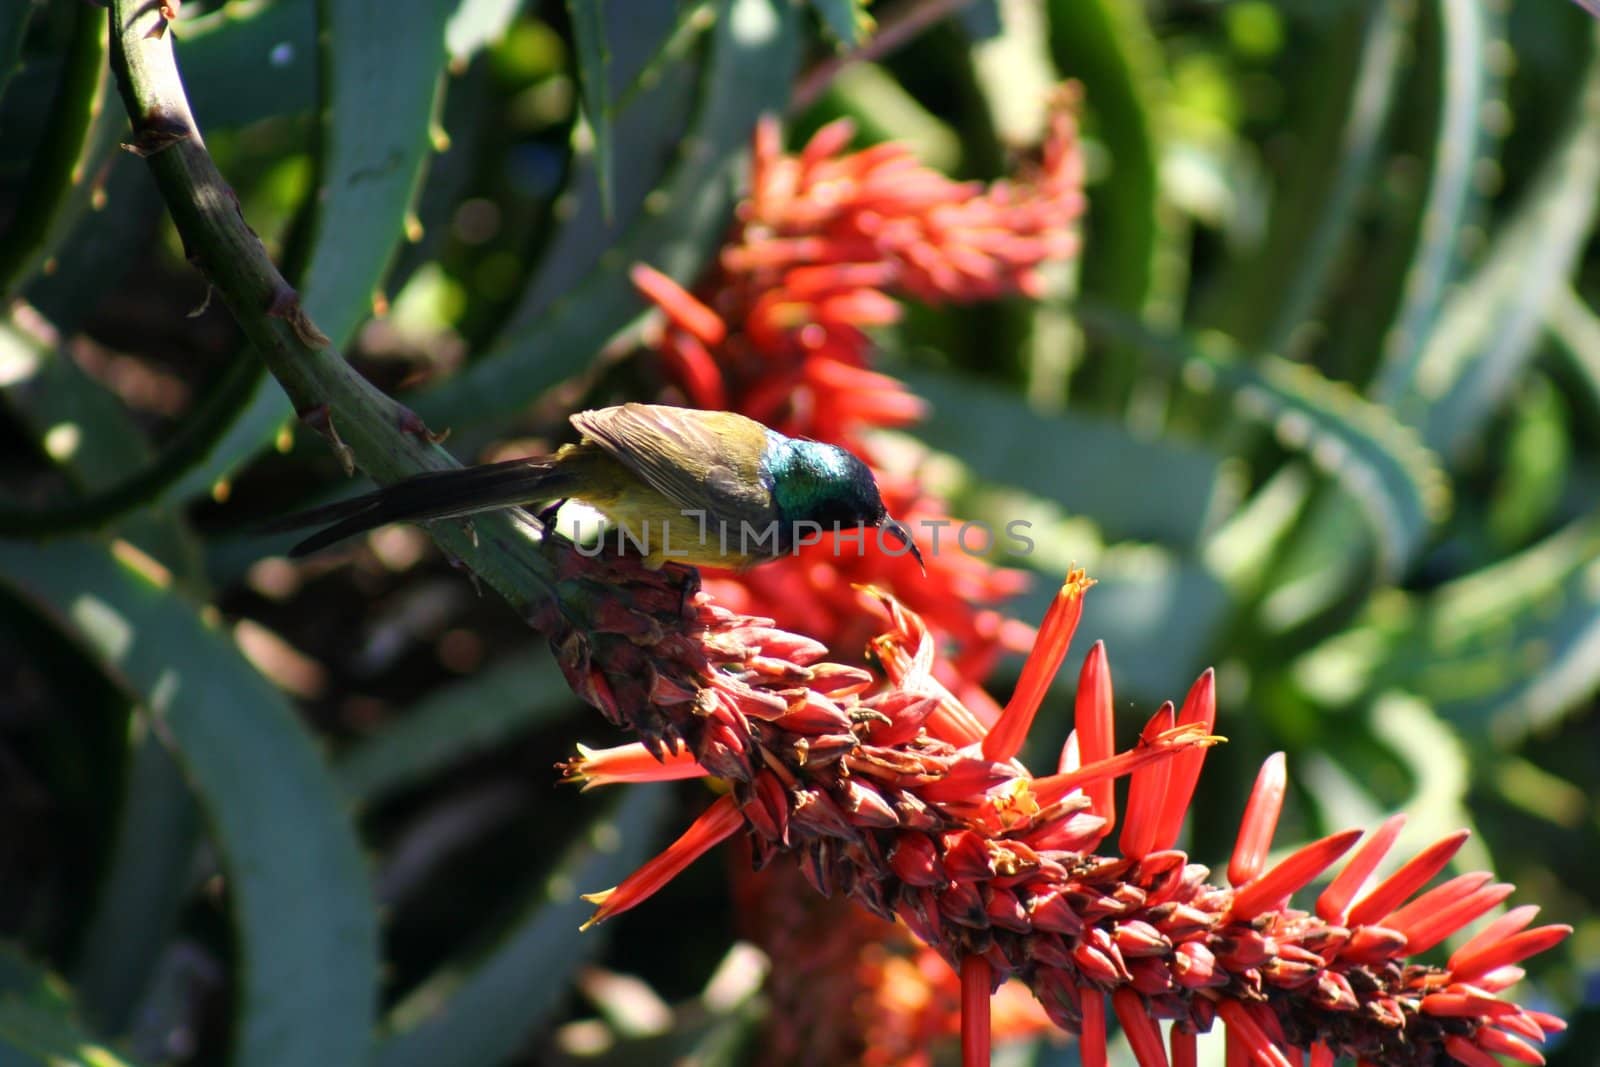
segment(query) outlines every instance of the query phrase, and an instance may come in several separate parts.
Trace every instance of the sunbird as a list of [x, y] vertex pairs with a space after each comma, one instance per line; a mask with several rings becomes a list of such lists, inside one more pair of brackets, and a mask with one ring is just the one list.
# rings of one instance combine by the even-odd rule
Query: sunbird
[[784, 556], [822, 533], [867, 528], [881, 531], [922, 564], [921, 553], [907, 528], [889, 516], [870, 468], [855, 455], [837, 446], [787, 436], [739, 414], [634, 403], [574, 413], [569, 419], [583, 437], [550, 455], [419, 474], [364, 495], [287, 516], [270, 524], [273, 530], [332, 523], [294, 546], [289, 555], [303, 556], [348, 537], [392, 522], [449, 519], [518, 506], [553, 505], [540, 516], [547, 521], [567, 499], [585, 503], [622, 529], [653, 569], [667, 562], [741, 569]]

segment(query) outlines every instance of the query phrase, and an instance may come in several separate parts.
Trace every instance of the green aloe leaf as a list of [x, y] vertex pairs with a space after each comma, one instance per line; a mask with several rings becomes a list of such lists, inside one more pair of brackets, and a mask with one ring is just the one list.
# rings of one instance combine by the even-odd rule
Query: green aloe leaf
[[0, 541], [0, 584], [82, 645], [86, 660], [115, 679], [146, 708], [155, 730], [168, 740], [198, 799], [224, 863], [240, 948], [234, 1064], [240, 1067], [293, 1063], [360, 1063], [369, 1055], [378, 977], [376, 923], [361, 853], [331, 777], [283, 697], [243, 659], [224, 632], [173, 591], [162, 572], [132, 555], [89, 541], [59, 541], [42, 546]]
[[604, 216], [609, 220], [613, 210], [613, 177], [614, 145], [609, 66], [611, 59], [606, 38], [603, 0], [568, 0], [567, 6], [575, 40], [577, 69], [585, 117], [593, 138], [595, 166]]
[[606, 216], [591, 142], [577, 129], [571, 145], [573, 163], [561, 210], [563, 222], [545, 245], [541, 259], [501, 330], [503, 338], [534, 335], [558, 301], [599, 273], [602, 263], [641, 221], [646, 200], [668, 172], [666, 164], [688, 132], [699, 70], [693, 59], [693, 45], [716, 21], [710, 6], [690, 7], [673, 19], [665, 9], [646, 13], [614, 3], [608, 10], [607, 34], [613, 49], [612, 77], [620, 84], [635, 67], [636, 94], [614, 83], [619, 102], [614, 118], [617, 154], [613, 211]]
[[1421, 423], [1428, 444], [1448, 456], [1457, 454], [1481, 438], [1484, 425], [1535, 351], [1549, 310], [1560, 297], [1593, 229], [1600, 186], [1600, 38], [1591, 38], [1592, 56], [1573, 117], [1562, 139], [1523, 196], [1513, 217], [1498, 231], [1486, 260], [1450, 303], [1422, 355], [1407, 399], [1423, 412]]
[[574, 707], [572, 695], [550, 652], [543, 649], [499, 663], [433, 693], [416, 703], [396, 722], [347, 751], [337, 764], [336, 773], [341, 791], [351, 807], [368, 807], [384, 796], [419, 781], [469, 755], [493, 747]]
[[0, 13], [0, 96], [3, 96], [8, 81], [20, 66], [21, 51], [27, 24], [37, 5], [31, 2], [20, 2], [7, 5]]
[[1410, 603], [1405, 634], [1387, 657], [1377, 681], [1417, 693], [1436, 707], [1440, 714], [1458, 725], [1508, 745], [1590, 699], [1600, 682], [1600, 521], [1592, 516], [1573, 524], [1522, 553], [1450, 583]]
[[429, 153], [435, 149], [433, 120], [442, 95], [446, 24], [455, 5], [428, 0], [321, 0], [319, 14], [325, 84], [322, 105], [325, 134], [319, 157], [318, 220], [313, 235], [314, 247], [300, 286], [307, 312], [340, 350], [347, 346], [357, 327], [371, 314], [373, 300], [411, 225], [410, 214]]
[[1082, 266], [1082, 289], [1086, 295], [1126, 311], [1140, 313], [1161, 295], [1158, 283], [1159, 259], [1167, 253], [1159, 179], [1158, 98], [1164, 90], [1159, 49], [1139, 4], [1121, 0], [1051, 0], [1049, 44], [1060, 72], [1083, 83], [1086, 103], [1095, 118], [1093, 129], [1113, 159], [1113, 176], [1090, 187], [1085, 249]]
[[[1450, 285], [1461, 271], [1461, 236], [1482, 211], [1484, 196], [1473, 175], [1491, 142], [1483, 121], [1504, 86], [1489, 53], [1503, 30], [1504, 14], [1491, 13], [1491, 5], [1441, 0], [1435, 5], [1441, 33], [1438, 76], [1441, 103], [1428, 191], [1417, 218], [1422, 219], [1403, 287], [1401, 304], [1384, 343], [1384, 356], [1372, 393], [1377, 400], [1393, 405], [1409, 394], [1419, 372], [1424, 350], [1434, 332]], [[1410, 405], [1400, 408], [1401, 417], [1414, 426], [1422, 414]]]
[[606, 888], [619, 882], [647, 857], [667, 806], [650, 787], [629, 788], [610, 813], [598, 815], [553, 872], [530, 898], [521, 914], [497, 943], [478, 959], [447, 968], [407, 996], [393, 1011], [377, 1060], [379, 1067], [423, 1067], [447, 1062], [458, 1067], [486, 1067], [505, 1061], [548, 1021], [565, 996], [573, 974], [604, 947], [604, 928], [584, 933], [578, 928], [594, 909], [576, 894]]
[[[1094, 519], [1111, 540], [1154, 540], [1173, 547], [1193, 547], [1199, 543], [1217, 491], [1221, 457], [1195, 445], [1136, 437], [1123, 423], [1070, 411], [1046, 414], [1031, 409], [1019, 395], [985, 383], [948, 374], [920, 371], [902, 375], [914, 392], [932, 404], [932, 415], [913, 430], [921, 440], [964, 461], [985, 484], [1012, 485], [1056, 503], [1071, 513]], [[1039, 442], [1049, 441], [1053, 455], [1040, 456]]]
[[201, 130], [238, 127], [275, 116], [308, 114], [317, 107], [319, 75], [317, 56], [317, 10], [312, 3], [298, 0], [263, 4], [224, 4], [213, 12], [194, 19], [184, 18], [176, 27], [182, 73], [191, 90], [191, 103]]
[[659, 195], [653, 194], [644, 214], [587, 275], [531, 320], [519, 315], [499, 342], [447, 383], [417, 397], [413, 407], [433, 426], [457, 426], [517, 412], [550, 387], [588, 368], [607, 340], [645, 310], [644, 300], [634, 291], [627, 274], [634, 262], [645, 262], [689, 285], [714, 250], [731, 211], [735, 186], [742, 178], [749, 135], [760, 113], [783, 108], [797, 56], [798, 37], [791, 5], [770, 0], [730, 0], [719, 8], [698, 114], [684, 141], [683, 153]]
[[130, 720], [129, 760], [113, 850], [72, 972], [86, 1016], [110, 1033], [124, 1032], [152, 977], [153, 964], [174, 929], [191, 885], [193, 857], [202, 827], [199, 813], [176, 759], [138, 716]]
[[1384, 570], [1392, 572], [1411, 556], [1449, 506], [1449, 483], [1436, 457], [1409, 428], [1397, 421], [1388, 410], [1365, 399], [1348, 387], [1325, 378], [1310, 367], [1274, 357], [1258, 357], [1251, 361], [1219, 358], [1203, 353], [1180, 337], [1155, 333], [1124, 316], [1091, 309], [1080, 312], [1086, 329], [1119, 340], [1169, 364], [1192, 390], [1227, 396], [1239, 417], [1267, 426], [1281, 445], [1303, 454], [1316, 468], [1339, 484], [1371, 529]]
[[842, 47], [852, 47], [860, 45], [872, 31], [874, 22], [861, 0], [811, 0], [810, 6], [835, 42]]
[[1362, 215], [1362, 195], [1371, 180], [1403, 69], [1401, 54], [1410, 45], [1416, 7], [1407, 0], [1382, 0], [1347, 12], [1330, 30], [1326, 48], [1319, 48], [1319, 66], [1306, 81], [1306, 115], [1294, 123], [1296, 141], [1305, 149], [1294, 153], [1274, 200], [1267, 235], [1237, 285], [1226, 286], [1219, 295], [1220, 325], [1245, 346], [1285, 355], [1297, 329], [1313, 315], [1324, 297], [1345, 242]]
[[130, 1067], [131, 1061], [117, 1054], [98, 1041], [78, 1019], [70, 990], [61, 979], [34, 966], [11, 948], [0, 946], [0, 1062], [10, 1067], [14, 1064], [37, 1064], [43, 1067]]
[[[26, 324], [20, 307], [0, 319], [0, 401], [26, 429], [42, 454], [49, 457], [72, 485], [87, 495], [113, 488], [150, 461], [151, 450], [143, 434], [116, 396], [90, 378], [34, 324]], [[199, 548], [175, 514], [128, 515], [120, 533], [188, 580], [199, 574]], [[26, 530], [50, 524], [55, 516], [32, 508], [0, 509], [0, 529]]]
[[78, 216], [90, 207], [101, 161], [109, 155], [126, 124], [118, 108], [107, 108], [110, 73], [106, 60], [107, 40], [104, 18], [94, 9], [80, 9], [69, 41], [65, 67], [43, 142], [35, 150], [19, 202], [27, 205], [27, 210], [18, 212], [0, 238], [0, 298], [13, 292], [26, 280], [46, 266], [55, 247], [67, 236]]

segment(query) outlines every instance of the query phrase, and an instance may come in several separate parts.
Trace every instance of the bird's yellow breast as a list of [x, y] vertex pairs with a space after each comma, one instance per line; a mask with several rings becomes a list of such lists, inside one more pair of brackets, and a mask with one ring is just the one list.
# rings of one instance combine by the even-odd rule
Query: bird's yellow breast
[[647, 567], [655, 569], [667, 562], [696, 566], [741, 568], [771, 555], [776, 542], [762, 538], [765, 529], [747, 535], [740, 529], [717, 522], [716, 516], [685, 514], [682, 506], [651, 487], [622, 464], [606, 456], [588, 456], [585, 465], [582, 491], [573, 497], [603, 514], [611, 525], [602, 532], [579, 525], [573, 532], [582, 547], [598, 546], [643, 555]]

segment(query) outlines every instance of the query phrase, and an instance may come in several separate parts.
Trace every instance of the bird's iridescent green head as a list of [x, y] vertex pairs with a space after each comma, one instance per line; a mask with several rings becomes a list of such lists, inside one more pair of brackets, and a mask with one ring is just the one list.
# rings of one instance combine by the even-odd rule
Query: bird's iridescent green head
[[785, 530], [780, 542], [786, 549], [793, 544], [793, 531], [800, 523], [814, 523], [823, 531], [861, 527], [880, 528], [922, 564], [920, 551], [906, 528], [889, 516], [872, 473], [865, 463], [844, 448], [818, 442], [793, 439], [771, 431], [763, 463], [771, 482], [771, 492]]

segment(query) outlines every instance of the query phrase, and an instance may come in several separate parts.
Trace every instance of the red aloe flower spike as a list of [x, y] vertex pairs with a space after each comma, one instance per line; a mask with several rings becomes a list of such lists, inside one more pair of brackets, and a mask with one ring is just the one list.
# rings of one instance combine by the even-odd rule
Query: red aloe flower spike
[[1335, 1067], [1335, 1055], [1329, 1046], [1319, 1041], [1312, 1045], [1310, 1061], [1310, 1067]]
[[1541, 909], [1536, 905], [1523, 905], [1509, 910], [1472, 937], [1454, 953], [1453, 957], [1472, 953], [1483, 947], [1500, 941], [1526, 928], [1538, 914]]
[[1459, 1035], [1451, 1035], [1444, 1040], [1444, 1050], [1464, 1067], [1500, 1067], [1499, 1063], [1493, 1056], [1479, 1048], [1466, 1038]]
[[635, 263], [630, 270], [630, 278], [636, 288], [665, 312], [672, 323], [707, 346], [717, 346], [727, 338], [727, 325], [719, 315], [666, 275], [644, 263]]
[[[1163, 850], [1173, 847], [1179, 838], [1185, 816], [1204, 762], [1206, 750], [1201, 749], [1178, 756], [1170, 767], [1165, 802], [1152, 845], [1152, 850]], [[1214, 671], [1208, 668], [1194, 683], [1186, 697], [1177, 719], [1179, 725], [1198, 723], [1209, 733], [1215, 725], [1216, 712]]]
[[680, 740], [669, 745], [661, 757], [639, 742], [597, 750], [578, 744], [579, 757], [560, 765], [567, 781], [579, 784], [584, 792], [593, 788], [616, 784], [670, 781], [705, 777], [709, 774], [696, 760]]
[[1448, 967], [1453, 977], [1459, 981], [1469, 981], [1547, 950], [1563, 940], [1572, 933], [1572, 926], [1557, 924], [1522, 931], [1494, 944], [1482, 947], [1472, 952], [1458, 952], [1449, 959]]
[[1170, 1029], [1169, 1041], [1172, 1067], [1198, 1067], [1198, 1033], [1180, 1024], [1174, 1024]]
[[1081, 569], [1071, 571], [1055, 597], [1041, 625], [1036, 643], [1025, 663], [1012, 696], [1001, 716], [983, 740], [982, 751], [987, 759], [999, 761], [1011, 760], [1020, 751], [1038, 709], [1065, 656], [1082, 614], [1083, 594], [1093, 583]]
[[584, 895], [583, 899], [598, 906], [594, 915], [582, 925], [585, 930], [615, 915], [628, 910], [647, 899], [705, 852], [730, 836], [743, 825], [743, 818], [732, 794], [719, 797], [691, 825], [688, 830], [662, 853], [641, 867], [616, 887], [597, 893]]
[[1356, 926], [1377, 922], [1424, 885], [1446, 866], [1471, 833], [1464, 829], [1441, 839], [1419, 853], [1359, 900], [1349, 909], [1347, 925]]
[[1419, 912], [1416, 916], [1396, 914], [1391, 921], [1408, 939], [1407, 953], [1414, 955], [1423, 953], [1499, 905], [1514, 892], [1515, 886], [1503, 882], [1485, 886], [1473, 891], [1454, 903], [1429, 911]]
[[1395, 814], [1387, 819], [1361, 846], [1356, 853], [1318, 898], [1315, 911], [1319, 917], [1330, 923], [1343, 922], [1350, 902], [1363, 888], [1367, 880], [1393, 845], [1405, 823], [1405, 814]]
[[1094, 985], [1085, 985], [1081, 992], [1080, 1059], [1083, 1067], [1107, 1067], [1108, 1057], [1105, 1012], [1105, 995]]
[[1256, 877], [1265, 865], [1280, 814], [1287, 786], [1285, 754], [1280, 751], [1272, 755], [1263, 763], [1247, 804], [1227, 874], [1230, 885], [1241, 886]]
[[[1124, 856], [1139, 859], [1151, 851], [1164, 805], [1172, 760], [1163, 760], [1135, 771], [1130, 778], [1126, 818], [1119, 841], [1119, 848]], [[1176, 727], [1173, 704], [1166, 702], [1141, 731], [1141, 742], [1147, 744]]]
[[1143, 999], [1132, 988], [1124, 987], [1112, 993], [1112, 1005], [1140, 1067], [1168, 1067], [1168, 1061], [1160, 1030], [1154, 1019], [1147, 1012]]
[[1232, 919], [1247, 922], [1276, 907], [1295, 892], [1307, 885], [1341, 857], [1361, 835], [1361, 830], [1351, 829], [1327, 837], [1301, 848], [1267, 872], [1237, 891], [1228, 913]]
[[[1111, 758], [1114, 753], [1114, 710], [1111, 674], [1103, 641], [1096, 641], [1086, 658], [1079, 677], [1075, 700], [1075, 722], [1079, 743], [1079, 766], [1096, 763]], [[1086, 784], [1083, 789], [1093, 802], [1092, 812], [1106, 820], [1105, 831], [1108, 835], [1116, 821], [1115, 785], [1109, 778]]]
[[990, 1000], [994, 986], [993, 971], [987, 959], [978, 955], [968, 955], [962, 959], [960, 968], [961, 988], [961, 1032], [962, 1060], [964, 1067], [986, 1067], [990, 1062]]

